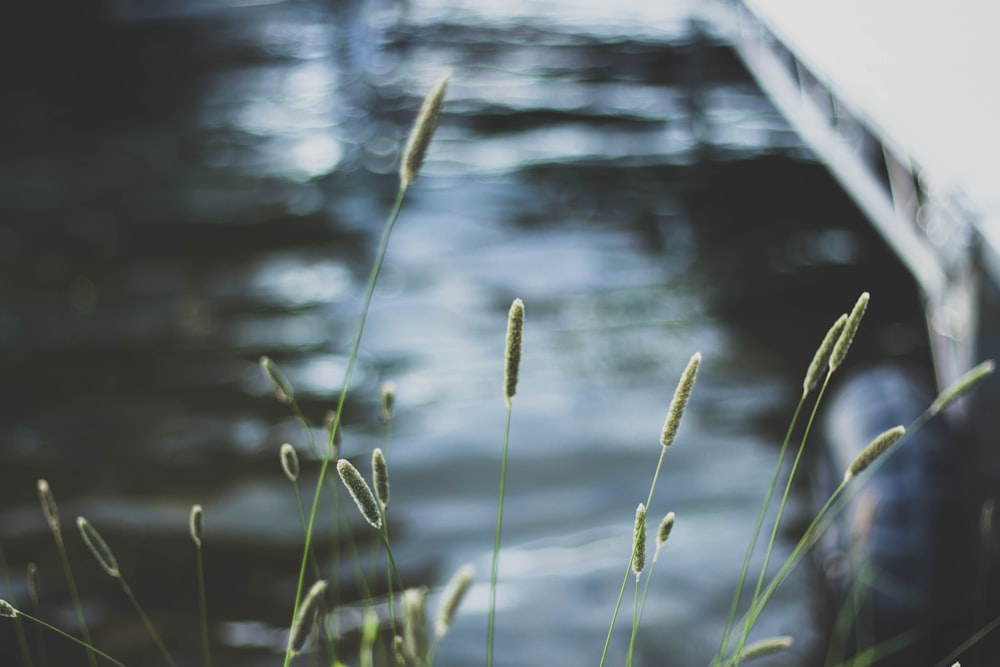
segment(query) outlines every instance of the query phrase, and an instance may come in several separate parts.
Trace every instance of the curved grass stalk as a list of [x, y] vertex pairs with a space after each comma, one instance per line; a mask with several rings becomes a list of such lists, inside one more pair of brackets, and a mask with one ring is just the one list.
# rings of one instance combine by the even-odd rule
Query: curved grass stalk
[[[17, 641], [23, 664], [27, 667], [31, 667], [33, 665], [25, 631], [20, 619], [16, 614], [14, 617]], [[3, 577], [7, 594], [16, 604], [17, 602], [15, 597], [5, 556], [2, 549], [0, 549], [0, 571]]]
[[[785, 486], [765, 553], [765, 557], [759, 573], [750, 605], [752, 609], [759, 597], [777, 538], [780, 525], [796, 473], [820, 404], [827, 388], [833, 370], [827, 371], [827, 373], [812, 409], [803, 434]], [[741, 656], [749, 636], [750, 627], [748, 623], [744, 628], [735, 650], [736, 655]], [[763, 510], [766, 510], [766, 506], [770, 499], [772, 489], [768, 493]]]
[[207, 608], [202, 543], [204, 527], [203, 518], [203, 508], [199, 505], [194, 505], [190, 517], [190, 530], [192, 539], [195, 545], [199, 607], [199, 614], [201, 635], [203, 666], [210, 667], [211, 659], [207, 615]]
[[[81, 601], [73, 573], [67, 555], [61, 529], [57, 504], [47, 480], [41, 479], [36, 482], [42, 509], [55, 541], [61, 564], [73, 604], [84, 646], [89, 648], [93, 644], [84, 615]], [[88, 648], [87, 654], [89, 667], [97, 667], [97, 660], [93, 652]]]
[[[601, 657], [600, 666], [603, 667], [606, 661], [611, 639], [624, 596], [630, 574], [632, 574], [632, 559], [630, 555], [629, 563], [626, 570], [617, 600]], [[667, 447], [662, 445], [659, 458], [654, 473], [647, 498], [646, 506], [648, 507], [651, 501], [661, 470]]]
[[31, 621], [60, 635], [65, 638], [87, 649], [89, 654], [95, 654], [110, 662], [118, 667], [126, 667], [122, 663], [94, 646], [36, 617], [19, 610], [10, 605], [4, 601], [0, 600], [0, 607], [3, 607], [5, 613], [0, 613], [0, 616], [12, 617], [16, 619], [22, 617]]
[[[759, 615], [776, 590], [833, 521], [860, 490], [864, 480], [852, 479], [850, 475], [845, 475], [845, 479], [841, 481], [799, 539], [787, 560], [745, 615], [744, 634], [748, 634]], [[870, 463], [865, 471], [865, 475], [872, 475], [889, 460], [892, 454], [906, 439], [925, 425], [927, 421], [938, 414], [944, 406], [968, 392], [978, 383], [994, 371], [995, 366], [992, 361], [987, 361], [973, 368], [939, 394], [937, 399], [902, 431], [890, 449]], [[735, 652], [733, 657], [724, 664], [730, 665], [737, 664], [739, 653]], [[887, 432], [881, 435], [877, 440], [885, 436]]]
[[[378, 277], [387, 251], [390, 237], [401, 208], [407, 189], [406, 185], [400, 185], [395, 202], [385, 225], [376, 256], [368, 281], [343, 383], [336, 408], [336, 413], [330, 430], [329, 445], [332, 449], [335, 435], [339, 427], [344, 404], [357, 359], [363, 333]], [[293, 619], [298, 615], [309, 554], [311, 549], [314, 529], [323, 487], [326, 480], [331, 457], [323, 457], [306, 529], [305, 542], [293, 609]], [[294, 653], [289, 649], [285, 654], [284, 667], [290, 665]]]
[[727, 619], [718, 651], [712, 665], [719, 665], [724, 657], [733, 625], [754, 549], [773, 494], [796, 423], [807, 396], [804, 393], [798, 403], [781, 446], [776, 464], [769, 482], [768, 489], [758, 514], [745, 554], [731, 604], [728, 612]]

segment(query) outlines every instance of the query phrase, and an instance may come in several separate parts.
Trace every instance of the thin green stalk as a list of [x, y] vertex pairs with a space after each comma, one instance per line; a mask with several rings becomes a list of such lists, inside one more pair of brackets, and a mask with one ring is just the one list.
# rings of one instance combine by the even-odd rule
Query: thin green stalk
[[639, 583], [637, 575], [635, 583], [635, 589], [633, 605], [633, 611], [632, 630], [626, 660], [626, 667], [632, 667], [635, 641], [637, 634], [640, 614], [639, 599]]
[[[750, 604], [751, 608], [755, 605], [759, 597], [777, 538], [779, 528], [796, 473], [820, 404], [827, 388], [832, 372], [828, 371], [815, 401], [804, 431], [778, 507], [778, 511], [767, 546], [764, 561], [761, 567]], [[743, 630], [735, 651], [735, 655], [741, 655], [748, 639], [750, 628], [749, 623]]]
[[[343, 383], [336, 408], [336, 412], [330, 432], [329, 447], [333, 447], [335, 434], [340, 425], [340, 421], [348, 390], [355, 366], [368, 313], [374, 293], [375, 287], [387, 250], [392, 231], [399, 214], [407, 189], [406, 185], [401, 185], [391, 212], [387, 220], [368, 281]], [[326, 479], [331, 457], [323, 457], [307, 525], [305, 541], [292, 615], [293, 619], [297, 617], [301, 601], [308, 559], [311, 548], [315, 523], [323, 487]], [[288, 667], [292, 661], [293, 653], [290, 647], [286, 651], [283, 666]]]
[[[66, 551], [64, 541], [62, 536], [58, 508], [54, 495], [47, 481], [41, 478], [37, 483], [37, 487], [42, 510], [55, 540], [61, 564], [71, 596], [84, 644], [89, 647], [93, 644], [83, 611], [82, 604]], [[92, 667], [97, 667], [96, 655], [88, 649], [88, 664]]]
[[[36, 616], [41, 617], [41, 606], [39, 594], [38, 577], [38, 567], [33, 563], [29, 563], [27, 567], [27, 571], [29, 594], [32, 605], [32, 613]], [[48, 667], [47, 655], [42, 635], [42, 628], [36, 624], [34, 627], [39, 663], [43, 667]], [[12, 594], [10, 590], [10, 583], [8, 577], [8, 591]], [[6, 562], [4, 561], [3, 566], [6, 571]], [[0, 550], [0, 556], [2, 556], [2, 550]]]
[[203, 665], [206, 667], [211, 667], [211, 659], [207, 615], [207, 608], [203, 556], [202, 547], [200, 541], [196, 543], [196, 553], [199, 603], [199, 610], [201, 630]]
[[[834, 667], [865, 667], [876, 664], [882, 660], [896, 653], [914, 641], [914, 629], [907, 629], [873, 646], [867, 648], [845, 661], [839, 663]], [[952, 661], [941, 663], [941, 667], [952, 664]]]
[[[801, 560], [807, 551], [814, 545], [829, 526], [863, 486], [860, 480], [853, 480], [849, 487], [846, 478], [836, 488], [805, 530], [786, 561], [778, 573], [774, 576], [757, 601], [746, 613], [743, 621], [747, 628], [751, 628], [760, 614], [775, 592], [791, 571]], [[906, 430], [906, 434], [914, 433], [929, 419], [930, 413], [925, 411], [911, 423]], [[886, 455], [879, 457], [865, 470], [868, 475], [874, 474], [890, 457], [893, 452], [889, 451]], [[735, 664], [737, 653], [726, 664]], [[903, 444], [902, 438], [895, 445]]]
[[[630, 557], [617, 600], [601, 657], [600, 666], [602, 667], [605, 663], [610, 645], [611, 639], [627, 585], [629, 576], [632, 572], [632, 559]], [[645, 505], [649, 508], [661, 470], [665, 454], [668, 448], [667, 446], [661, 446], [661, 452], [654, 473]]]
[[962, 653], [978, 643], [986, 636], [995, 630], [1000, 626], [1000, 617], [997, 617], [974, 634], [968, 639], [956, 648], [937, 664], [933, 667], [945, 667], [952, 664]]
[[[23, 625], [18, 617], [15, 615], [15, 630], [20, 653], [21, 653], [22, 663], [27, 667], [32, 667], [32, 660]], [[0, 549], [0, 571], [4, 577], [7, 594], [16, 605], [17, 601], [15, 597], [6, 559], [1, 547]]]
[[712, 665], [720, 664], [724, 657], [733, 625], [754, 549], [774, 491], [790, 441], [800, 413], [807, 397], [804, 392], [797, 405], [781, 446], [777, 460], [770, 479], [766, 495], [758, 514], [746, 551], [728, 614], [726, 623], [718, 651]]
[[95, 654], [105, 659], [118, 667], [126, 667], [121, 662], [93, 646], [74, 636], [31, 615], [19, 610], [15, 610], [16, 616], [25, 618], [60, 635], [65, 638], [87, 649], [89, 653]]
[[60, 531], [53, 531], [63, 571], [66, 578], [83, 640], [82, 644], [88, 648], [88, 661], [91, 667], [97, 667], [97, 661], [92, 647], [92, 639], [83, 612], [82, 604]]
[[496, 596], [496, 590], [498, 574], [499, 552], [501, 540], [506, 478], [507, 459], [512, 407], [508, 401], [505, 429], [502, 450], [497, 513], [492, 561], [489, 605], [486, 666], [491, 667], [493, 659]]
[[120, 575], [114, 578], [116, 578], [138, 614], [154, 642], [162, 654], [166, 662], [172, 667], [176, 667], [176, 664], [167, 649], [151, 621], [144, 611], [125, 579]]
[[[793, 567], [798, 564], [807, 549], [811, 547], [829, 524], [827, 514], [831, 507], [838, 498], [845, 487], [842, 481], [811, 522], [783, 566], [760, 595], [756, 605], [752, 605], [740, 621], [747, 628], [751, 628], [762, 610]], [[731, 658], [721, 664], [730, 665], [737, 665], [739, 652], [734, 652]], [[822, 521], [823, 525], [819, 527]]]

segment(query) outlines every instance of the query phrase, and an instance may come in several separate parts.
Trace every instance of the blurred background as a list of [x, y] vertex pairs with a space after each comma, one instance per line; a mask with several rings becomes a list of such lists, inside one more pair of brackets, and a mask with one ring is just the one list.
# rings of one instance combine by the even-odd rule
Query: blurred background
[[[654, 574], [637, 647], [637, 664], [707, 664], [718, 644], [743, 554], [809, 359], [830, 324], [867, 289], [872, 306], [846, 366], [889, 359], [930, 373], [924, 323], [912, 281], [838, 187], [769, 104], [693, 0], [599, 2], [591, 0], [254, 0], [52, 1], [6, 3], [0, 13], [0, 488], [0, 541], [10, 574], [6, 594], [28, 609], [25, 567], [38, 564], [42, 617], [69, 631], [76, 625], [54, 543], [37, 502], [36, 481], [47, 478], [61, 509], [67, 544], [96, 645], [127, 664], [157, 664], [159, 655], [117, 584], [101, 571], [76, 534], [74, 518], [84, 514], [111, 544], [123, 572], [181, 665], [200, 664], [194, 549], [186, 525], [191, 504], [203, 504], [210, 627], [215, 665], [274, 665], [285, 646], [303, 535], [294, 492], [279, 467], [278, 447], [290, 441], [304, 458], [303, 487], [310, 496], [317, 469], [301, 427], [273, 395], [256, 362], [267, 353], [285, 370], [317, 434], [340, 389], [367, 273], [396, 189], [399, 151], [424, 94], [448, 70], [452, 80], [438, 134], [396, 226], [345, 410], [342, 453], [363, 468], [376, 445], [390, 454], [392, 546], [407, 585], [429, 585], [430, 603], [459, 564], [475, 564], [479, 577], [437, 659], [440, 666], [477, 663], [485, 653], [488, 582], [505, 411], [501, 385], [507, 308], [516, 296], [527, 305], [521, 379], [514, 405], [498, 601], [496, 665], [597, 664], [629, 555], [634, 508], [645, 499], [658, 454], [660, 429], [677, 380], [692, 352], [705, 355], [698, 384], [650, 508], [651, 524], [673, 510], [678, 522]], [[769, 665], [806, 665], [823, 645], [825, 590], [807, 564], [788, 582], [761, 621], [760, 635], [793, 634], [797, 646]], [[83, 664], [78, 647], [27, 627], [35, 664]], [[348, 646], [362, 605], [347, 574], [336, 622]], [[793, 499], [776, 562], [811, 516], [803, 493]], [[398, 403], [388, 444], [378, 416], [379, 386], [394, 381]], [[11, 624], [0, 625], [0, 663], [21, 664]], [[623, 612], [611, 646], [612, 663], [623, 660], [630, 616]], [[376, 552], [371, 531], [359, 524], [353, 534], [363, 553]], [[347, 538], [326, 531], [318, 548], [328, 554]]]

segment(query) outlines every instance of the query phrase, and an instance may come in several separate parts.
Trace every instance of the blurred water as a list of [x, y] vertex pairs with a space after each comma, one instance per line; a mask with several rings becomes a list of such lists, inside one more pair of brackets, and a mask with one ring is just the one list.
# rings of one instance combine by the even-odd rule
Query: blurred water
[[[707, 662], [718, 641], [744, 549], [806, 364], [828, 324], [866, 288], [874, 301], [856, 357], [923, 358], [923, 326], [909, 280], [695, 12], [698, 3], [439, 2], [112, 3], [103, 9], [74, 6], [58, 18], [31, 7], [14, 8], [3, 28], [4, 103], [0, 107], [0, 325], [2, 500], [0, 535], [18, 597], [29, 560], [41, 571], [43, 615], [70, 629], [74, 621], [57, 557], [34, 496], [38, 477], [50, 480], [68, 527], [84, 513], [112, 544], [123, 571], [183, 664], [197, 664], [196, 599], [186, 513], [194, 502], [205, 506], [209, 601], [217, 665], [275, 664], [291, 608], [301, 537], [295, 498], [278, 465], [278, 447], [286, 440], [309, 452], [301, 427], [273, 397], [256, 364], [262, 353], [280, 362], [317, 431], [339, 392], [364, 282], [395, 189], [398, 152], [421, 97], [446, 69], [454, 73], [442, 126], [393, 236], [346, 409], [343, 452], [364, 466], [372, 448], [383, 444], [376, 403], [381, 382], [394, 381], [399, 402], [390, 443], [393, 549], [409, 585], [427, 584], [435, 594], [459, 564], [473, 562], [480, 576], [437, 663], [456, 666], [482, 660], [504, 406], [501, 385], [507, 307], [518, 296], [527, 308], [521, 379], [514, 404], [498, 605], [496, 665], [597, 663], [629, 553], [634, 507], [644, 499], [659, 451], [659, 431], [678, 376], [693, 351], [705, 356], [694, 397], [650, 509], [651, 522], [676, 511], [678, 526], [655, 572], [637, 650], [637, 664], [691, 665]], [[69, 549], [98, 645], [131, 665], [157, 661], [152, 645], [117, 589], [69, 534]], [[822, 598], [806, 568], [775, 601], [760, 632], [796, 635], [797, 649], [770, 664], [807, 664], [818, 634], [811, 620]], [[338, 622], [349, 627], [359, 596], [346, 576]], [[78, 649], [50, 640], [50, 662], [79, 661]], [[3, 664], [20, 664], [9, 626], [0, 635]], [[627, 632], [612, 640], [612, 663], [625, 654]], [[796, 498], [791, 525], [806, 518]]]

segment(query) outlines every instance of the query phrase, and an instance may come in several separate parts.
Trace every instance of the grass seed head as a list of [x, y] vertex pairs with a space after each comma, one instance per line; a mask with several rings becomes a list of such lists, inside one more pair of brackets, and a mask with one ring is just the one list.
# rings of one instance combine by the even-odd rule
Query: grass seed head
[[282, 469], [286, 477], [293, 483], [297, 481], [300, 471], [299, 461], [295, 448], [289, 443], [285, 443], [281, 445], [279, 454]]
[[661, 445], [668, 448], [675, 439], [685, 409], [695, 382], [701, 359], [701, 353], [695, 353], [690, 359], [681, 377], [669, 407], [667, 416], [665, 420], [661, 437]]
[[426, 618], [426, 603], [427, 587], [421, 586], [416, 588], [407, 589], [403, 594], [404, 616], [404, 650], [411, 661], [418, 665], [425, 665], [428, 652], [428, 636]]
[[951, 385], [939, 394], [927, 411], [932, 416], [936, 415], [956, 399], [963, 395], [979, 382], [995, 371], [995, 364], [993, 360], [987, 360], [970, 369]]
[[17, 610], [8, 602], [5, 600], [0, 599], [0, 617], [12, 618], [16, 618], [18, 614]]
[[202, 544], [202, 538], [204, 531], [203, 507], [199, 504], [194, 504], [191, 509], [189, 522], [190, 534], [195, 544], [200, 548]]
[[386, 382], [382, 384], [380, 394], [380, 409], [383, 422], [388, 423], [392, 420], [394, 410], [395, 398], [395, 385], [391, 382]]
[[660, 522], [657, 532], [656, 547], [654, 555], [654, 563], [660, 551], [668, 539], [673, 528], [675, 520], [675, 512], [669, 512]]
[[870, 296], [868, 292], [863, 292], [858, 299], [850, 314], [831, 352], [829, 360], [829, 372], [836, 370], [844, 360], [856, 334], [868, 306]]
[[754, 642], [746, 646], [740, 655], [740, 661], [747, 661], [773, 654], [791, 647], [793, 643], [793, 638], [789, 636], [779, 636], [765, 639]]
[[822, 374], [828, 370], [830, 358], [834, 348], [847, 322], [848, 314], [842, 314], [829, 329], [820, 345], [817, 349], [803, 381], [803, 395], [806, 395], [816, 387], [822, 378]]
[[640, 502], [636, 509], [633, 535], [632, 570], [638, 579], [645, 566], [646, 554], [646, 506]]
[[386, 460], [381, 448], [374, 448], [372, 456], [372, 466], [374, 487], [376, 497], [384, 511], [387, 506], [389, 501], [389, 480]]
[[103, 569], [111, 576], [115, 578], [120, 578], [120, 573], [117, 561], [107, 544], [98, 532], [83, 516], [77, 517], [77, 525], [80, 533], [84, 541]]
[[443, 594], [437, 617], [435, 628], [435, 634], [438, 640], [444, 637], [453, 622], [459, 607], [474, 578], [475, 569], [472, 565], [466, 564], [459, 568], [453, 576]]
[[516, 392], [521, 354], [524, 313], [524, 305], [521, 299], [517, 298], [512, 302], [509, 312], [508, 324], [506, 338], [505, 355], [504, 392], [506, 404], [510, 408], [512, 399]]
[[267, 356], [261, 356], [259, 363], [262, 370], [271, 382], [273, 389], [278, 400], [283, 403], [288, 404], [294, 399], [294, 393], [291, 385], [280, 370], [275, 362]]
[[400, 164], [400, 179], [401, 187], [406, 188], [415, 180], [422, 166], [432, 139], [437, 128], [450, 75], [444, 75], [425, 99], [419, 112], [407, 141]]
[[381, 529], [382, 525], [381, 515], [375, 498], [367, 483], [355, 467], [347, 459], [341, 459], [336, 462], [339, 476], [355, 502], [364, 518], [376, 529]]
[[905, 433], [905, 428], [900, 425], [883, 432], [875, 438], [858, 454], [845, 473], [844, 479], [845, 483], [858, 476], [902, 437]]
[[60, 532], [60, 523], [57, 505], [49, 485], [45, 479], [39, 479], [37, 483], [37, 487], [41, 505], [46, 521], [53, 532]]
[[323, 603], [328, 584], [325, 580], [318, 580], [310, 589], [304, 598], [290, 631], [289, 642], [293, 654], [298, 654], [304, 646], [317, 618], [319, 607]]

